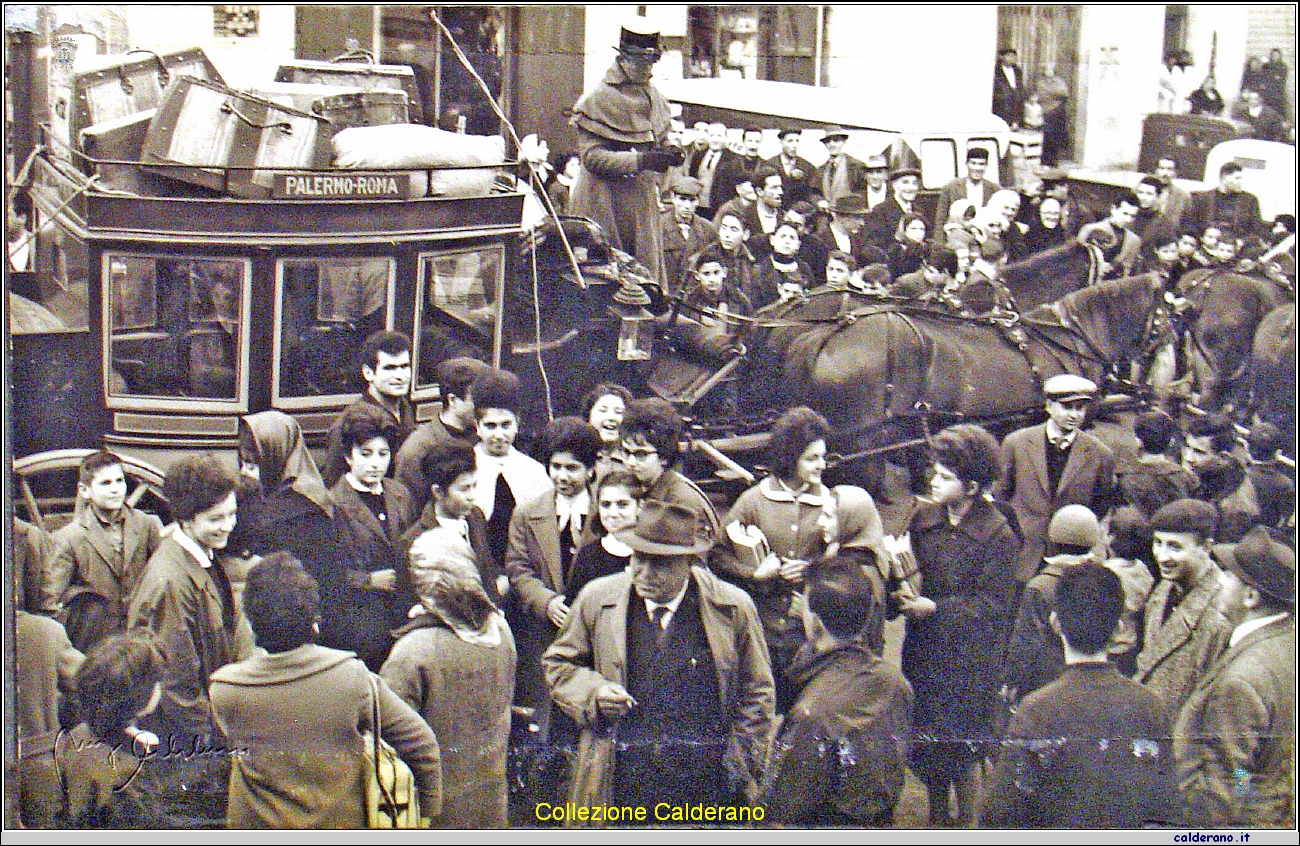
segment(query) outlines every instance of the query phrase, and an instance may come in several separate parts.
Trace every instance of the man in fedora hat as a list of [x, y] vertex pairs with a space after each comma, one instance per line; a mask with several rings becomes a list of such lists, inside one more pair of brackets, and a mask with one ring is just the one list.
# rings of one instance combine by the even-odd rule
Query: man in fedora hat
[[1215, 546], [1214, 555], [1220, 562], [1218, 606], [1234, 625], [1228, 648], [1197, 685], [1174, 727], [1174, 748], [1189, 825], [1219, 828], [1294, 828], [1296, 823], [1293, 778], [1295, 711], [1295, 553], [1262, 527], [1253, 528], [1239, 544]]
[[851, 194], [859, 192], [866, 185], [866, 165], [843, 151], [848, 138], [848, 131], [834, 125], [826, 130], [822, 141], [828, 152], [828, 160], [816, 170], [813, 180], [813, 198], [820, 209], [827, 210], [837, 200]]
[[1015, 513], [1023, 541], [1017, 565], [1016, 579], [1022, 586], [1040, 569], [1050, 518], [1063, 506], [1071, 504], [1087, 505], [1100, 519], [1107, 513], [1114, 495], [1114, 454], [1100, 441], [1080, 428], [1098, 389], [1091, 380], [1072, 374], [1059, 374], [1048, 379], [1043, 386], [1048, 422], [1011, 432], [1004, 440], [1002, 450], [1004, 470], [1000, 494]]
[[884, 254], [876, 250], [868, 244], [864, 234], [865, 219], [868, 212], [866, 202], [860, 194], [850, 193], [832, 202], [829, 207], [830, 220], [822, 222], [810, 237], [819, 242], [826, 252], [839, 251], [851, 255], [860, 268], [874, 262], [884, 260]]
[[661, 220], [667, 287], [668, 292], [674, 294], [682, 291], [684, 270], [688, 258], [706, 247], [716, 238], [717, 230], [711, 222], [697, 214], [703, 187], [699, 179], [681, 174], [670, 183], [669, 196], [671, 207], [663, 213]]
[[647, 499], [635, 527], [616, 536], [634, 550], [627, 571], [591, 582], [578, 596], [564, 628], [542, 658], [553, 701], [580, 724], [583, 730], [570, 798], [580, 805], [610, 804], [652, 807], [660, 802], [732, 804], [754, 789], [765, 757], [774, 708], [774, 682], [754, 603], [743, 591], [714, 577], [700, 562], [713, 543], [694, 508]]
[[897, 229], [902, 218], [918, 208], [914, 205], [921, 187], [921, 172], [919, 168], [911, 165], [901, 165], [890, 171], [889, 177], [891, 193], [888, 199], [870, 210], [865, 219], [866, 241], [881, 251], [887, 251], [894, 242]]
[[635, 256], [657, 279], [664, 280], [663, 253], [657, 190], [660, 175], [684, 161], [683, 151], [664, 144], [670, 125], [669, 103], [649, 80], [654, 65], [662, 55], [659, 33], [641, 17], [622, 27], [618, 57], [600, 84], [576, 103], [571, 123], [578, 129], [582, 169], [575, 183], [569, 207], [570, 214], [589, 217], [602, 227], [614, 246]]

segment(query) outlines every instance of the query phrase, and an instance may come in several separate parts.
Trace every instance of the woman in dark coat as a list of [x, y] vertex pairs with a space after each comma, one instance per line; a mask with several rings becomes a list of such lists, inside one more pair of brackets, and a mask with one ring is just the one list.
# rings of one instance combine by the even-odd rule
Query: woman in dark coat
[[387, 417], [372, 407], [359, 404], [345, 413], [340, 423], [340, 442], [345, 452], [341, 461], [348, 469], [331, 490], [335, 503], [335, 526], [340, 547], [322, 583], [322, 645], [356, 652], [371, 671], [378, 672], [393, 645], [390, 630], [402, 624], [412, 603], [404, 601], [398, 586], [398, 555], [396, 549], [404, 532], [415, 522], [417, 514], [411, 493], [398, 480], [386, 478], [396, 434]]
[[1206, 77], [1201, 86], [1188, 96], [1188, 101], [1191, 107], [1190, 113], [1195, 115], [1199, 114], [1203, 115], [1218, 116], [1223, 113], [1225, 104], [1217, 89], [1214, 75], [1210, 74]]
[[[291, 551], [317, 576], [335, 560], [336, 544], [333, 522], [335, 505], [307, 448], [297, 421], [280, 411], [267, 411], [240, 418], [238, 433], [241, 487], [238, 493], [238, 522], [228, 541], [226, 552], [248, 562], [244, 572], [260, 557], [276, 551]], [[231, 572], [232, 582], [241, 582], [244, 574]]]
[[413, 579], [422, 612], [396, 632], [399, 638], [381, 672], [384, 679], [397, 695], [424, 717], [438, 738], [442, 756], [443, 814], [431, 821], [434, 828], [465, 829], [506, 828], [508, 823], [506, 765], [517, 656], [513, 636], [505, 618], [487, 596], [475, 567], [468, 560], [441, 554], [439, 543], [426, 534], [412, 544]]
[[949, 785], [956, 787], [960, 826], [976, 825], [979, 764], [996, 732], [997, 682], [1015, 590], [1013, 571], [1019, 545], [1016, 534], [1004, 516], [984, 494], [1001, 476], [998, 442], [980, 427], [962, 424], [937, 434], [932, 445], [934, 464], [929, 500], [923, 500], [911, 518], [909, 532], [922, 578], [921, 596], [906, 585], [893, 594], [908, 622], [901, 666], [915, 691], [912, 769], [928, 787], [931, 826], [949, 826]]

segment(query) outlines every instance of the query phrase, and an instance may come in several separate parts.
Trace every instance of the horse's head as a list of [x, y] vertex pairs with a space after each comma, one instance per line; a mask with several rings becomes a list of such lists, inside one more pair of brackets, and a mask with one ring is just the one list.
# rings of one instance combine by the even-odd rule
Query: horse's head
[[1151, 323], [1163, 290], [1160, 278], [1154, 274], [1144, 274], [1101, 283], [1065, 296], [1055, 304], [1057, 311], [1073, 323], [1076, 331], [1097, 356], [1109, 363], [1132, 357], [1140, 350], [1151, 329]]
[[1268, 313], [1285, 299], [1273, 281], [1228, 271], [1208, 270], [1188, 273], [1180, 282], [1180, 290], [1195, 307], [1195, 319], [1191, 327], [1191, 359], [1204, 395], [1203, 402], [1214, 404], [1224, 398], [1224, 392], [1246, 375], [1256, 328]]
[[1005, 266], [999, 276], [1012, 295], [1019, 309], [1023, 311], [1055, 300], [1096, 283], [1100, 268], [1100, 251], [1093, 246], [1071, 241]]

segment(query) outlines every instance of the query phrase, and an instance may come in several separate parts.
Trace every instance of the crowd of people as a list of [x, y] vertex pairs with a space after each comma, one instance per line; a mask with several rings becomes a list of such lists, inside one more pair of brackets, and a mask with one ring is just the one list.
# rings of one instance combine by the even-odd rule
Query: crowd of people
[[[881, 827], [894, 824], [909, 770], [924, 785], [932, 827], [1293, 827], [1295, 478], [1278, 428], [1256, 421], [1245, 443], [1228, 419], [1117, 406], [1083, 376], [1062, 373], [1044, 382], [1046, 422], [996, 437], [976, 425], [958, 424], [929, 437], [925, 492], [896, 503], [892, 531], [865, 487], [826, 482], [831, 426], [813, 408], [787, 408], [771, 428], [762, 480], [731, 502], [717, 502], [680, 470], [686, 423], [673, 404], [607, 383], [591, 389], [577, 417], [524, 421], [520, 378], [469, 357], [438, 364], [439, 413], [420, 423], [411, 402], [411, 339], [389, 330], [368, 337], [357, 362], [366, 390], [334, 420], [319, 467], [293, 416], [269, 410], [239, 420], [237, 470], [215, 453], [187, 453], [166, 469], [167, 524], [129, 504], [122, 459], [98, 450], [80, 464], [77, 514], [53, 535], [15, 519], [20, 818], [28, 827], [353, 828], [366, 825], [366, 733], [381, 736], [413, 772], [423, 824], [450, 829], [589, 822]], [[945, 188], [937, 216], [919, 209], [917, 169], [844, 157], [841, 130], [827, 131], [828, 165], [816, 169], [798, 156], [800, 132], [788, 130], [775, 160], [723, 166], [753, 156], [753, 131], [729, 151], [726, 126], [660, 148], [672, 120], [646, 88], [659, 36], [625, 29], [621, 57], [599, 90], [574, 109], [584, 146], [554, 199], [612, 218], [609, 237], [709, 315], [760, 311], [826, 285], [971, 311], [976, 281], [993, 287], [1002, 261], [1073, 238], [1100, 246], [1114, 274], [1240, 261], [1271, 237], [1235, 166], [1224, 166], [1217, 189], [1181, 198], [1171, 159], [1099, 221], [1087, 221], [1057, 177], [1026, 198], [984, 179], [988, 151], [969, 150], [966, 175]], [[889, 622], [903, 618], [901, 665], [886, 660]]]
[[[441, 364], [442, 413], [410, 428], [410, 339], [385, 331], [367, 341], [360, 367], [368, 390], [335, 420], [324, 465], [343, 471], [334, 482], [320, 472], [293, 417], [271, 410], [242, 418], [237, 472], [211, 452], [183, 455], [166, 472], [167, 524], [127, 503], [122, 459], [100, 450], [81, 462], [77, 515], [52, 536], [16, 520], [21, 818], [30, 827], [362, 827], [363, 733], [376, 729], [413, 770], [426, 823], [452, 829], [537, 824], [541, 807], [761, 808], [764, 826], [891, 826], [909, 769], [925, 788], [933, 827], [1286, 826], [1295, 823], [1289, 766], [1294, 716], [1294, 475], [1277, 428], [1260, 422], [1243, 445], [1232, 422], [1116, 406], [1083, 377], [1063, 373], [1045, 383], [1047, 422], [996, 438], [974, 424], [954, 425], [931, 438], [926, 492], [904, 502], [888, 535], [875, 499], [861, 486], [825, 483], [830, 425], [812, 408], [789, 408], [772, 427], [763, 479], [726, 508], [679, 471], [685, 422], [671, 404], [606, 383], [591, 390], [581, 416], [551, 420], [532, 450], [520, 450], [520, 380], [471, 358]], [[903, 617], [901, 665], [885, 660], [888, 622]]]
[[1202, 74], [1194, 68], [1191, 53], [1185, 50], [1175, 51], [1167, 57], [1159, 79], [1158, 111], [1228, 118], [1242, 126], [1246, 137], [1269, 141], [1295, 143], [1295, 130], [1287, 87], [1290, 71], [1280, 48], [1272, 48], [1266, 61], [1256, 56], [1249, 56], [1242, 73], [1239, 94], [1229, 106], [1218, 90], [1213, 68]]

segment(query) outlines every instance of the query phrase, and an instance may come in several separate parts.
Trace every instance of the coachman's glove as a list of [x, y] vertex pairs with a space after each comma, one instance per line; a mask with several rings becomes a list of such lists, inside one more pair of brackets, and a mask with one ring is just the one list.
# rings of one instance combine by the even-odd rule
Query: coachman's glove
[[685, 158], [682, 150], [677, 148], [652, 148], [639, 152], [638, 169], [644, 171], [665, 172], [670, 168], [682, 164]]

